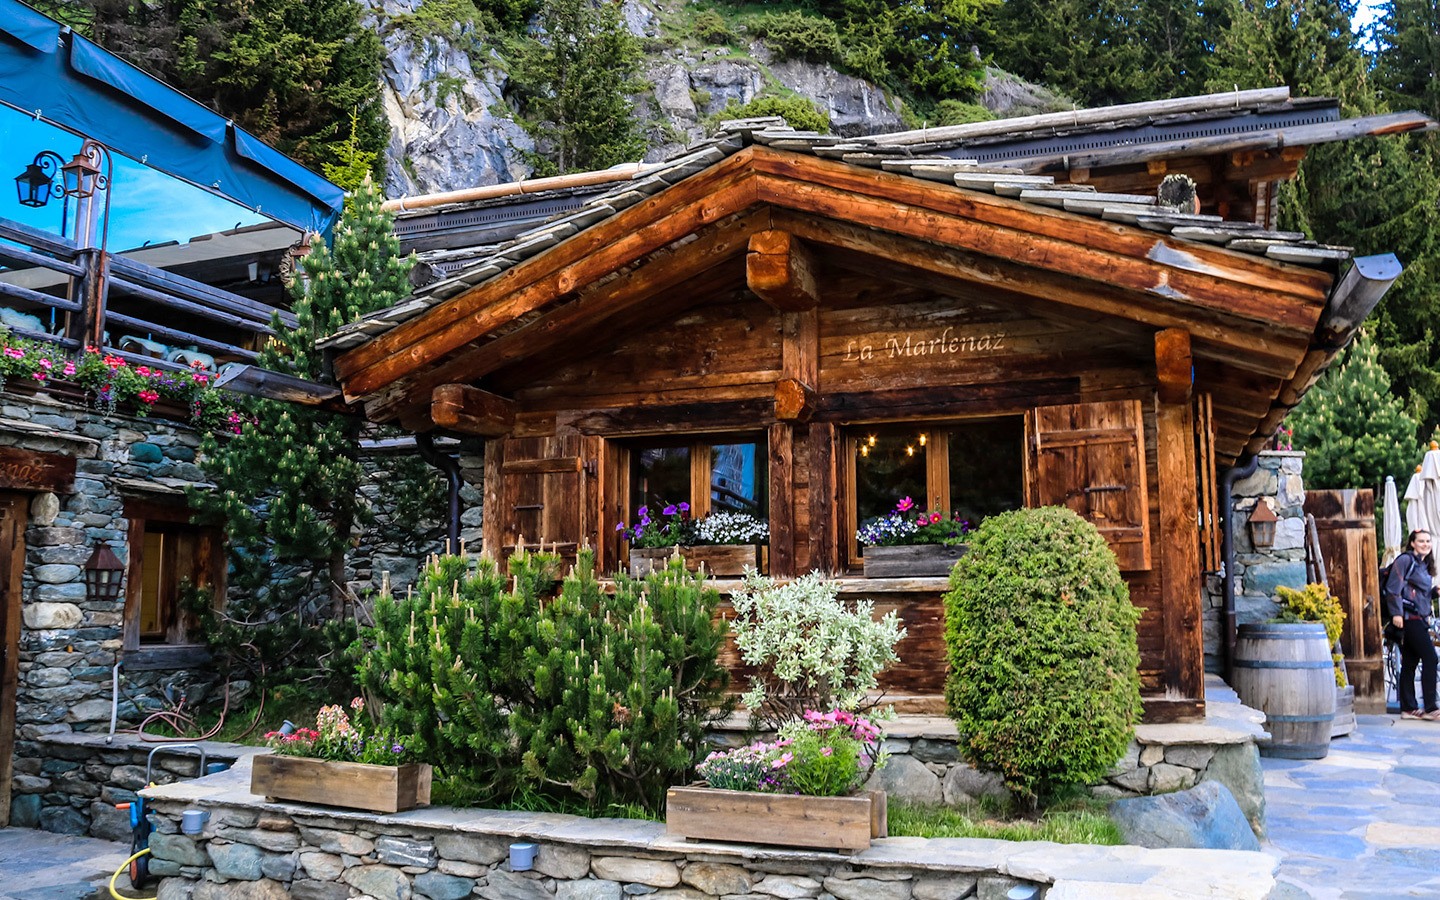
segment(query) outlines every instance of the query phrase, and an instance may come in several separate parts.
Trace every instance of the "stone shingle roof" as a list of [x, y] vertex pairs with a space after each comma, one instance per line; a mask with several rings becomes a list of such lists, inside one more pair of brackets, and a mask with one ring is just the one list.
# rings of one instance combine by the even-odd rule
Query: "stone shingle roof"
[[1053, 176], [1029, 174], [1022, 167], [938, 155], [937, 151], [952, 151], [964, 141], [938, 141], [919, 131], [908, 142], [890, 134], [868, 138], [846, 138], [794, 130], [777, 117], [724, 121], [714, 137], [687, 148], [683, 153], [591, 197], [578, 208], [487, 249], [471, 263], [426, 286], [407, 302], [375, 312], [321, 342], [328, 349], [339, 351], [354, 348], [443, 302], [562, 242], [573, 235], [717, 163], [749, 145], [756, 144], [1011, 198], [1028, 203], [1167, 234], [1177, 239], [1212, 244], [1289, 263], [1316, 266], [1333, 265], [1350, 257], [1350, 248], [1321, 245], [1299, 233], [1270, 230], [1250, 222], [1224, 221], [1218, 216], [1184, 213], [1158, 204], [1154, 196], [1104, 193], [1084, 184], [1055, 183]]

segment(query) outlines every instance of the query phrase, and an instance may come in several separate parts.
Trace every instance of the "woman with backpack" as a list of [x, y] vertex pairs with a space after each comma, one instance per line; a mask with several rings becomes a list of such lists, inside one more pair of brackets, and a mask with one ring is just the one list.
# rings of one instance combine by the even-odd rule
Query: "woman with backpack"
[[[1423, 529], [1410, 532], [1403, 553], [1391, 564], [1383, 591], [1390, 632], [1401, 647], [1402, 662], [1398, 688], [1402, 718], [1440, 721], [1440, 710], [1437, 706], [1437, 653], [1430, 634], [1429, 621], [1432, 611], [1432, 599], [1437, 593], [1435, 585], [1436, 563], [1432, 548], [1432, 535]], [[1424, 708], [1423, 712], [1416, 700], [1415, 673], [1420, 666]]]

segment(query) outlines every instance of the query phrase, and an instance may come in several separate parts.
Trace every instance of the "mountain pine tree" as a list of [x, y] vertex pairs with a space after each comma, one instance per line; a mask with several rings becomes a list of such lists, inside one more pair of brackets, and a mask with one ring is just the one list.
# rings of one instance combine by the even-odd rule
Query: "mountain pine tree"
[[[353, 528], [366, 512], [358, 491], [362, 473], [357, 457], [361, 421], [353, 417], [257, 397], [243, 404], [245, 417], [232, 436], [207, 436], [199, 460], [214, 490], [190, 489], [190, 501], [200, 519], [225, 528], [231, 565], [229, 605], [209, 624], [212, 645], [245, 660], [252, 656], [237, 649], [248, 642], [260, 649], [272, 673], [318, 653], [313, 622], [342, 618], [346, 607], [345, 558]], [[260, 353], [262, 367], [317, 381], [323, 364], [315, 342], [367, 312], [398, 302], [408, 294], [411, 260], [401, 256], [378, 187], [367, 179], [347, 203], [330, 248], [316, 237], [301, 265], [304, 275], [292, 287], [297, 325], [291, 330], [274, 318], [275, 340]], [[329, 596], [328, 607], [315, 608], [315, 599]]]
[[1380, 488], [1386, 475], [1403, 475], [1417, 454], [1416, 423], [1406, 411], [1403, 402], [1393, 394], [1388, 374], [1379, 363], [1376, 344], [1363, 332], [1331, 367], [1285, 421], [1293, 430], [1293, 446], [1308, 453], [1305, 464], [1306, 485], [1315, 488]]

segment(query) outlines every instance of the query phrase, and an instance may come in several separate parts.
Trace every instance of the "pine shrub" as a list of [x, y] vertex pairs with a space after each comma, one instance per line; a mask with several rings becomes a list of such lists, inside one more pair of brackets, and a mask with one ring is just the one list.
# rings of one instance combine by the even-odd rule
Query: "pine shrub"
[[688, 780], [713, 717], [728, 711], [724, 695], [728, 675], [717, 659], [726, 633], [714, 615], [719, 595], [677, 562], [641, 581], [621, 577], [610, 591], [595, 578], [593, 552], [581, 550], [577, 564], [552, 598], [559, 557], [521, 550], [510, 559], [508, 579], [498, 574], [493, 562], [452, 556], [432, 558], [414, 592], [401, 600], [385, 594], [376, 604], [375, 627], [368, 630], [360, 675], [367, 690], [384, 703], [383, 723], [402, 734], [415, 734], [419, 754], [465, 784], [465, 794], [476, 802], [510, 802], [522, 796], [595, 812], [635, 805], [659, 812], [668, 786]]
[[1138, 616], [1113, 555], [1094, 526], [1065, 508], [1048, 507], [1015, 511], [987, 518], [972, 536], [970, 548], [951, 573], [951, 589], [945, 597], [947, 648], [950, 672], [946, 687], [947, 706], [958, 727], [963, 752], [974, 765], [1000, 774], [1010, 789], [1033, 805], [1052, 797], [1060, 787], [1098, 781], [1124, 753], [1141, 712], [1136, 631]]

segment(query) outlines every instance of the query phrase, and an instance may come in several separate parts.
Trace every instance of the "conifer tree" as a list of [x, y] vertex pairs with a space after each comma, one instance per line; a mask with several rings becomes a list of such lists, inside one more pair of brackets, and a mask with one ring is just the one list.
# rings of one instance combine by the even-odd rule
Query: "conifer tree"
[[644, 86], [638, 76], [642, 59], [638, 40], [624, 27], [618, 0], [552, 0], [543, 4], [538, 20], [542, 33], [536, 38], [524, 38], [516, 45], [512, 72], [530, 131], [548, 151], [544, 160], [561, 173], [592, 170], [639, 159], [646, 148], [630, 97]]
[[1416, 424], [1406, 411], [1403, 402], [1392, 393], [1389, 377], [1379, 362], [1376, 345], [1369, 335], [1362, 333], [1312, 388], [1285, 421], [1292, 428], [1294, 448], [1307, 452], [1305, 465], [1306, 485], [1318, 488], [1373, 488], [1383, 484], [1385, 475], [1401, 475], [1415, 454]]
[[[312, 624], [321, 618], [341, 619], [346, 605], [345, 556], [353, 528], [366, 512], [357, 490], [362, 474], [358, 459], [359, 419], [273, 400], [254, 398], [244, 404], [244, 415], [231, 436], [206, 438], [199, 461], [215, 489], [188, 492], [199, 519], [224, 527], [231, 563], [230, 604], [211, 624], [211, 643], [221, 648], [261, 643], [271, 672], [316, 650]], [[411, 260], [402, 256], [378, 187], [367, 179], [348, 201], [330, 248], [316, 236], [292, 289], [295, 328], [286, 327], [276, 315], [271, 323], [277, 337], [260, 353], [260, 366], [309, 380], [320, 378], [322, 361], [316, 342], [367, 312], [396, 303], [408, 295]], [[316, 597], [329, 597], [328, 607], [313, 608]]]

